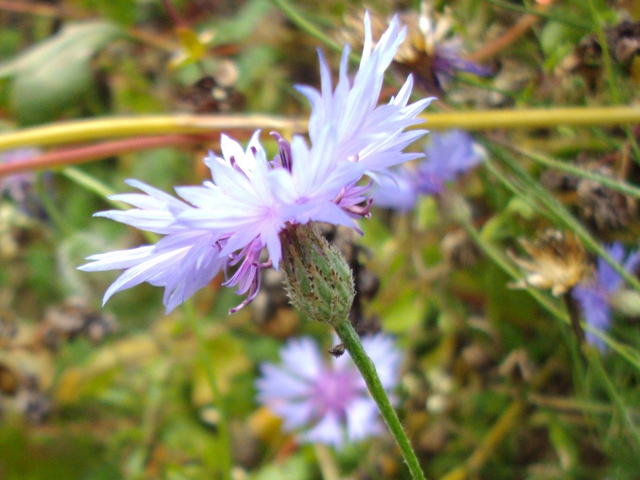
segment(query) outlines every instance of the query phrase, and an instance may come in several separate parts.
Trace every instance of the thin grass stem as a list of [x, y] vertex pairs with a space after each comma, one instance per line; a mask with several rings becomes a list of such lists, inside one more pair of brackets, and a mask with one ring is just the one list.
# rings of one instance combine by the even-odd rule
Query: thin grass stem
[[196, 337], [198, 346], [198, 353], [201, 365], [204, 370], [207, 381], [212, 393], [213, 397], [218, 413], [218, 420], [217, 424], [221, 455], [220, 462], [220, 468], [222, 472], [222, 478], [225, 480], [232, 480], [232, 457], [230, 435], [226, 416], [221, 395], [213, 367], [214, 363], [208, 352], [207, 347], [206, 339], [199, 320], [196, 316], [194, 307], [191, 301], [186, 301], [184, 305], [184, 313]]

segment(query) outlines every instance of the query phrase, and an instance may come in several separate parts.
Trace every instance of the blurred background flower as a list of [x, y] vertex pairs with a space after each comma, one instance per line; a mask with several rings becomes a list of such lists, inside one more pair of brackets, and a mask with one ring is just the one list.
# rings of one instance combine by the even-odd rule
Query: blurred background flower
[[[354, 442], [384, 433], [384, 427], [378, 416], [377, 406], [370, 397], [363, 379], [347, 353], [339, 358], [324, 359], [316, 342], [308, 336], [288, 341], [280, 351], [281, 365], [266, 363], [261, 366], [261, 377], [257, 382], [258, 400], [283, 419], [283, 429], [289, 432], [295, 432], [298, 440], [303, 443], [323, 443], [339, 448], [347, 442]], [[363, 346], [377, 369], [382, 385], [389, 394], [398, 384], [401, 355], [391, 337], [380, 333], [362, 338]]]
[[402, 211], [410, 210], [414, 207], [419, 195], [432, 195], [441, 193], [447, 183], [479, 164], [486, 155], [481, 147], [474, 143], [472, 135], [460, 130], [453, 130], [443, 133], [434, 133], [430, 135], [431, 142], [425, 151], [425, 159], [419, 162], [417, 166], [402, 166], [392, 172], [390, 177], [380, 177], [380, 182], [372, 189], [375, 206], [390, 208]]
[[[434, 7], [434, 2], [423, 0], [420, 4], [420, 10], [407, 10], [401, 13], [401, 20], [408, 30], [408, 41], [403, 43], [394, 58], [394, 64], [403, 74], [412, 73], [418, 86], [427, 93], [441, 95], [452, 79], [459, 73], [467, 73], [478, 76], [491, 76], [493, 69], [466, 59], [463, 39], [456, 31], [456, 22], [450, 8], [445, 7], [443, 12]], [[360, 40], [362, 27], [360, 20], [363, 15], [359, 12], [345, 17], [347, 29], [341, 33], [350, 43], [355, 44]], [[388, 22], [383, 16], [372, 14], [372, 24], [375, 32], [383, 32]]]
[[[611, 297], [622, 287], [622, 276], [607, 262], [601, 256], [597, 260], [597, 270], [594, 277], [577, 285], [573, 290], [573, 296], [580, 306], [586, 322], [590, 327], [603, 331], [609, 329], [611, 322]], [[613, 260], [622, 265], [627, 272], [634, 273], [640, 263], [640, 252], [636, 250], [625, 257], [624, 249], [621, 243], [616, 242], [607, 247], [606, 250]], [[605, 350], [605, 342], [593, 333], [586, 331], [586, 340], [601, 351]]]
[[509, 284], [510, 288], [522, 289], [532, 287], [545, 290], [550, 289], [553, 296], [558, 297], [567, 293], [575, 286], [587, 278], [591, 270], [591, 266], [588, 255], [584, 247], [575, 234], [571, 232], [566, 233], [555, 229], [547, 229], [538, 236], [534, 244], [524, 239], [520, 239], [520, 243], [531, 259], [520, 258], [510, 253], [512, 260], [527, 274], [523, 279]]
[[[9, 198], [14, 201], [21, 211], [32, 218], [41, 219], [46, 219], [46, 214], [42, 205], [37, 197], [35, 184], [36, 182], [36, 174], [32, 172], [26, 172], [0, 177], [0, 196]], [[40, 150], [36, 148], [22, 148], [3, 152], [0, 152], [0, 163], [12, 163], [31, 158], [41, 154]], [[51, 175], [45, 175], [44, 179], [45, 187], [48, 183], [48, 179]]]

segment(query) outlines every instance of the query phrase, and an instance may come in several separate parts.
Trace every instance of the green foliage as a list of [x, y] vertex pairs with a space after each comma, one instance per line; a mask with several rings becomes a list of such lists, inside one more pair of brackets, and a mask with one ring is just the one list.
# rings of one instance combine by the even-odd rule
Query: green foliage
[[0, 444], [12, 446], [3, 448], [3, 454], [0, 460], [0, 472], [5, 480], [34, 480], [59, 479], [80, 480], [84, 478], [101, 478], [85, 476], [95, 469], [94, 459], [101, 454], [101, 447], [92, 436], [85, 434], [66, 434], [64, 442], [60, 442], [58, 436], [47, 434], [36, 436], [26, 437], [20, 425], [4, 425], [0, 432]]
[[313, 478], [308, 462], [302, 454], [296, 454], [282, 464], [270, 464], [261, 469], [252, 476], [250, 480], [276, 480], [285, 478], [293, 480], [309, 480]]
[[97, 0], [82, 0], [78, 3], [88, 9], [97, 11], [101, 17], [112, 21], [118, 24], [125, 26], [131, 25], [137, 18], [140, 11], [140, 4], [144, 3], [137, 0], [111, 0], [107, 1]]
[[[547, 71], [551, 71], [573, 50], [574, 46], [583, 36], [584, 32], [563, 23], [557, 22], [548, 22], [544, 27], [540, 36], [540, 44], [546, 59], [544, 66]], [[568, 15], [570, 11], [565, 11], [564, 14]]]
[[0, 78], [11, 79], [10, 101], [12, 110], [22, 124], [42, 123], [57, 117], [60, 113], [80, 104], [87, 96], [94, 84], [91, 68], [91, 60], [97, 52], [113, 40], [122, 36], [122, 31], [114, 25], [102, 21], [68, 24], [60, 33], [25, 52], [12, 60], [0, 65]]
[[[625, 273], [624, 286], [611, 297], [612, 324], [600, 333], [608, 346], [602, 353], [578, 346], [564, 302], [542, 289], [509, 287], [525, 275], [514, 259], [526, 257], [521, 240], [535, 241], [546, 228], [575, 232], [588, 251], [588, 264], [615, 240], [623, 243], [627, 252], [638, 248], [639, 149], [637, 129], [554, 125], [550, 124], [512, 132], [508, 127], [473, 133], [488, 154], [485, 163], [436, 195], [421, 197], [413, 212], [372, 211], [372, 218], [360, 223], [365, 235], [357, 240], [359, 266], [380, 281], [379, 292], [361, 300], [364, 321], [376, 318], [404, 349], [402, 378], [396, 405], [429, 478], [568, 479], [634, 478], [640, 446], [640, 332], [638, 325], [640, 286], [635, 272]], [[184, 307], [167, 316], [162, 306], [162, 290], [146, 284], [118, 293], [103, 310], [100, 298], [117, 273], [89, 274], [76, 270], [88, 255], [153, 243], [158, 238], [105, 219], [92, 219], [93, 212], [121, 207], [105, 199], [110, 193], [131, 191], [122, 181], [133, 177], [170, 193], [175, 185], [198, 184], [210, 174], [200, 161], [207, 150], [219, 151], [219, 131], [210, 131], [205, 139], [183, 146], [106, 153], [93, 164], [52, 170], [51, 189], [42, 180], [29, 198], [43, 207], [45, 218], [27, 218], [4, 182], [1, 201], [12, 212], [0, 221], [0, 479], [221, 478], [229, 460], [240, 477], [257, 480], [330, 478], [334, 466], [340, 478], [408, 478], [402, 461], [388, 438], [377, 438], [322, 457], [312, 446], [300, 447], [256, 400], [255, 382], [263, 362], [277, 362], [284, 339], [305, 334], [330, 347], [330, 328], [298, 317], [282, 304], [258, 324], [250, 307], [229, 318], [228, 311], [240, 301], [219, 276]], [[184, 25], [177, 31], [161, 2], [85, 0], [61, 2], [57, 16], [0, 11], [0, 119], [2, 132], [25, 126], [80, 117], [193, 113], [197, 105], [193, 85], [228, 61], [238, 78], [225, 87], [239, 101], [227, 110], [212, 105], [205, 115], [306, 115], [308, 104], [293, 88], [294, 82], [318, 86], [316, 47], [322, 48], [335, 71], [339, 59], [331, 47], [349, 41], [357, 54], [361, 32], [350, 31], [343, 19], [361, 15], [359, 2], [294, 2], [254, 0], [203, 10], [200, 2], [172, 1]], [[519, 113], [520, 109], [638, 103], [637, 51], [629, 63], [618, 59], [627, 42], [601, 56], [577, 47], [615, 37], [613, 30], [627, 13], [637, 21], [637, 6], [599, 0], [556, 2], [544, 8], [536, 2], [458, 0], [432, 3], [438, 16], [452, 10], [453, 31], [495, 74], [484, 78], [458, 73], [437, 92], [423, 90], [426, 62], [392, 71], [386, 80], [385, 95], [411, 70], [416, 80], [416, 96], [437, 95], [441, 100], [426, 115], [445, 103], [450, 111], [481, 110]], [[87, 319], [113, 314], [119, 329], [103, 336], [64, 330], [75, 319], [67, 302], [72, 297], [84, 299]], [[528, 13], [537, 20], [494, 54], [486, 51]], [[367, 6], [383, 25], [391, 3], [375, 1]], [[51, 402], [50, 415], [38, 420], [30, 416], [43, 398]], [[13, 380], [43, 396], [24, 404], [25, 390], [12, 391]], [[66, 313], [52, 331], [49, 309], [64, 305]], [[124, 139], [93, 136], [89, 149]], [[81, 145], [41, 145], [45, 153]], [[297, 286], [314, 293], [318, 286], [303, 278]], [[408, 15], [419, 13], [417, 2], [405, 2]], [[225, 132], [246, 141], [247, 131]], [[278, 145], [266, 141], [272, 157]]]

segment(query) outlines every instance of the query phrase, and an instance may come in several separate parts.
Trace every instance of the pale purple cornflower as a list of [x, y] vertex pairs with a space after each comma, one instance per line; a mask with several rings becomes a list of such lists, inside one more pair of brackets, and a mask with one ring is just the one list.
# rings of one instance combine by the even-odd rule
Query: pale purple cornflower
[[373, 188], [372, 197], [376, 206], [396, 209], [402, 211], [410, 210], [414, 207], [419, 195], [432, 195], [441, 193], [446, 183], [452, 181], [459, 175], [469, 170], [481, 162], [484, 155], [480, 147], [473, 143], [473, 138], [467, 133], [460, 130], [452, 130], [443, 134], [435, 133], [430, 134], [431, 143], [425, 152], [426, 158], [419, 162], [417, 166], [407, 166], [403, 165], [392, 171], [388, 179], [379, 178], [379, 184]]
[[384, 73], [392, 61], [397, 50], [406, 37], [406, 28], [400, 29], [398, 17], [394, 16], [388, 29], [373, 48], [370, 19], [367, 11], [364, 21], [365, 40], [358, 72], [352, 81], [348, 74], [349, 45], [343, 51], [338, 82], [334, 91], [328, 65], [320, 51], [321, 92], [309, 86], [297, 86], [298, 90], [308, 98], [312, 108], [309, 124], [309, 136], [313, 145], [322, 138], [328, 125], [332, 125], [335, 130], [334, 134], [337, 138], [337, 159], [358, 163], [365, 174], [374, 175], [390, 167], [422, 156], [422, 154], [403, 152], [404, 148], [425, 134], [425, 130], [404, 131], [407, 127], [422, 123], [422, 119], [416, 118], [434, 98], [423, 99], [408, 105], [414, 78], [410, 75], [396, 96], [385, 105], [377, 106], [384, 78]]
[[[295, 135], [290, 143], [276, 133], [272, 133], [279, 143], [279, 154], [270, 162], [259, 141], [259, 131], [255, 132], [246, 150], [233, 140], [223, 135], [221, 142], [222, 158], [209, 153], [205, 160], [213, 178], [201, 186], [175, 187], [181, 201], [134, 180], [128, 183], [147, 193], [118, 195], [113, 197], [136, 208], [125, 212], [109, 211], [98, 215], [166, 236], [156, 245], [91, 256], [92, 263], [79, 267], [86, 271], [126, 269], [106, 292], [104, 302], [116, 292], [144, 282], [165, 287], [164, 304], [169, 312], [204, 286], [222, 270], [228, 276], [225, 285], [237, 287], [235, 292], [248, 295], [233, 312], [255, 299], [260, 287], [260, 270], [271, 266], [277, 269], [282, 257], [281, 233], [290, 225], [319, 221], [358, 228], [353, 219], [368, 215], [370, 204], [366, 194], [370, 186], [357, 183], [365, 175], [387, 174], [385, 168], [423, 155], [403, 152], [404, 147], [427, 132], [423, 130], [404, 132], [405, 128], [422, 122], [417, 116], [432, 100], [427, 98], [408, 105], [412, 84], [410, 76], [400, 91], [387, 105], [377, 106], [384, 73], [405, 35], [396, 18], [373, 49], [368, 14], [365, 18], [366, 39], [360, 67], [353, 81], [348, 77], [347, 66], [349, 48], [345, 46], [337, 88], [333, 92], [329, 68], [320, 53], [322, 92], [309, 87], [298, 87], [309, 98], [312, 109], [309, 127], [310, 147], [302, 136]], [[260, 262], [265, 248], [269, 258]]]
[[[261, 378], [257, 380], [258, 401], [283, 419], [283, 429], [288, 432], [294, 432], [301, 443], [323, 443], [339, 448], [347, 442], [353, 442], [382, 434], [385, 430], [378, 416], [377, 406], [370, 396], [361, 375], [347, 353], [338, 358], [325, 359], [315, 341], [308, 337], [289, 340], [279, 353], [283, 364], [278, 366], [270, 363], [261, 365]], [[362, 338], [362, 345], [375, 366], [384, 389], [389, 393], [398, 385], [401, 356], [390, 336], [380, 333]]]
[[155, 245], [91, 256], [93, 262], [79, 268], [86, 271], [126, 269], [104, 294], [104, 303], [116, 292], [144, 282], [165, 287], [164, 303], [168, 312], [205, 286], [224, 268], [241, 263], [236, 273], [227, 280], [226, 286], [237, 286], [237, 293], [249, 296], [239, 307], [252, 300], [259, 291], [259, 255], [265, 245], [273, 263], [279, 263], [282, 251], [278, 234], [296, 207], [277, 202], [272, 193], [269, 162], [258, 140], [259, 132], [255, 132], [245, 152], [235, 141], [225, 136], [221, 139], [222, 158], [209, 156], [204, 160], [211, 171], [213, 182], [205, 182], [202, 186], [176, 187], [177, 194], [189, 204], [135, 180], [126, 182], [147, 194], [115, 194], [112, 199], [127, 203], [137, 208], [125, 211], [114, 210], [95, 214], [155, 233], [167, 235]]
[[[609, 328], [611, 321], [611, 298], [620, 288], [622, 284], [622, 276], [613, 269], [611, 265], [602, 258], [597, 258], [597, 269], [594, 280], [578, 284], [573, 290], [573, 296], [580, 306], [586, 322], [591, 327], [603, 331]], [[607, 253], [628, 272], [634, 272], [640, 264], [640, 252], [636, 251], [629, 254], [626, 258], [623, 246], [616, 242], [606, 248]], [[606, 350], [604, 341], [591, 332], [586, 332], [587, 341], [602, 351]]]
[[198, 290], [204, 287], [218, 274], [224, 263], [224, 259], [220, 257], [216, 234], [203, 229], [189, 228], [176, 222], [176, 215], [193, 207], [167, 194], [136, 180], [127, 180], [127, 184], [143, 191], [146, 195], [135, 193], [115, 195], [110, 198], [132, 205], [135, 209], [124, 211], [114, 210], [95, 214], [151, 232], [166, 235], [155, 245], [148, 245], [130, 249], [94, 255], [87, 258], [92, 262], [78, 268], [88, 272], [121, 269], [125, 270], [105, 293], [103, 299], [103, 304], [116, 292], [147, 282], [155, 286], [165, 287], [163, 302], [168, 313]]

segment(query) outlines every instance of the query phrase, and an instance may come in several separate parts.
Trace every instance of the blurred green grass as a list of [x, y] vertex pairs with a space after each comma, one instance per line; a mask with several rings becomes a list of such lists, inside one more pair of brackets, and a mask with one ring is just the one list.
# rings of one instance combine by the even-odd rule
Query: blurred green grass
[[[640, 227], [636, 210], [623, 228], [594, 228], [574, 192], [553, 190], [542, 179], [552, 168], [508, 147], [543, 155], [588, 173], [605, 165], [612, 170], [611, 184], [638, 186], [638, 132], [632, 128], [579, 128], [570, 126], [478, 132], [476, 139], [489, 150], [490, 165], [476, 169], [438, 198], [424, 198], [409, 215], [374, 210], [373, 218], [363, 223], [361, 263], [381, 280], [380, 292], [364, 306], [366, 314], [379, 316], [383, 329], [393, 333], [406, 351], [399, 411], [429, 478], [545, 479], [550, 478], [636, 478], [639, 441], [633, 430], [638, 421], [639, 339], [637, 317], [617, 314], [609, 335], [615, 344], [596, 364], [581, 361], [561, 302], [542, 291], [511, 291], [514, 267], [505, 251], [519, 251], [518, 238], [534, 239], [544, 228], [579, 229], [591, 254], [616, 239], [635, 250]], [[49, 309], [77, 296], [86, 300], [88, 312], [101, 312], [100, 298], [115, 275], [89, 275], [75, 270], [89, 253], [132, 247], [146, 241], [137, 231], [90, 215], [111, 206], [102, 197], [54, 170], [52, 190], [41, 189], [40, 196], [49, 218], [21, 224], [19, 205], [7, 198], [13, 216], [0, 219], [1, 240], [17, 247], [3, 257], [0, 278], [1, 325], [16, 325], [18, 337], [1, 337], [0, 477], [10, 479], [217, 478], [226, 455], [220, 422], [222, 414], [229, 427], [236, 478], [320, 479], [322, 467], [312, 447], [295, 447], [270, 416], [256, 405], [253, 383], [261, 362], [275, 359], [283, 338], [305, 332], [329, 345], [327, 329], [279, 309], [267, 323], [256, 322], [251, 309], [227, 316], [238, 297], [215, 282], [197, 295], [192, 305], [211, 363], [203, 365], [187, 308], [165, 317], [159, 289], [143, 285], [116, 295], [104, 309], [118, 318], [118, 332], [92, 343], [88, 338], [62, 338], [55, 349], [46, 348], [42, 333]], [[3, 131], [41, 122], [112, 115], [184, 112], [197, 110], [192, 83], [231, 62], [237, 71], [231, 112], [305, 116], [308, 108], [291, 86], [296, 83], [318, 84], [316, 39], [270, 2], [173, 2], [193, 33], [215, 32], [204, 56], [173, 70], [168, 64], [180, 46], [173, 24], [160, 2], [60, 1], [55, 5], [27, 3], [23, 12], [0, 5], [0, 68], [26, 56], [27, 49], [57, 37], [61, 24], [90, 18], [117, 27], [119, 37], [74, 38], [64, 53], [86, 52], [65, 69], [55, 62], [33, 61], [41, 76], [65, 80], [65, 97], [44, 85], [15, 90], [33, 70], [12, 70], [0, 79], [0, 116]], [[639, 57], [636, 52], [629, 64], [607, 55], [595, 57], [593, 43], [611, 32], [626, 12], [639, 20], [632, 4], [569, 0], [553, 4], [521, 37], [485, 61], [496, 73], [482, 80], [462, 73], [436, 92], [448, 110], [624, 105], [638, 103]], [[208, 148], [217, 149], [216, 142], [191, 147], [127, 153], [76, 168], [118, 192], [128, 191], [125, 178], [136, 178], [169, 192], [173, 186], [198, 183], [208, 175], [200, 161]], [[470, 52], [480, 51], [537, 8], [533, 2], [458, 1], [433, 3], [439, 12], [447, 2], [455, 20], [454, 29]], [[353, 478], [407, 478], [401, 460], [386, 437], [357, 445], [334, 456], [340, 470]], [[339, 44], [359, 36], [346, 34], [344, 14], [362, 12], [360, 2], [308, 1], [294, 6], [305, 19]], [[473, 215], [465, 227], [451, 208], [451, 196], [462, 197]], [[369, 2], [368, 9], [383, 16], [391, 12], [388, 2]], [[39, 395], [24, 403], [20, 388], [33, 382]], [[46, 417], [34, 422], [28, 413], [51, 401]], [[212, 395], [206, 372], [214, 373], [221, 399]], [[339, 58], [327, 45], [321, 45], [334, 66]], [[403, 2], [407, 12], [418, 12], [417, 2]], [[39, 106], [28, 102], [37, 87]], [[398, 86], [400, 75], [391, 74], [389, 84]], [[462, 232], [462, 241], [444, 244]]]

